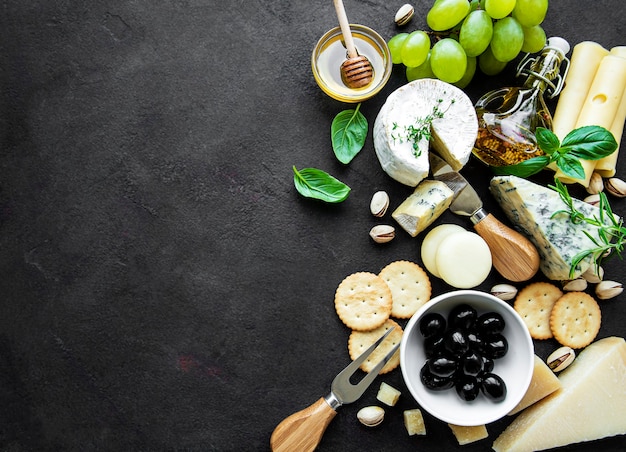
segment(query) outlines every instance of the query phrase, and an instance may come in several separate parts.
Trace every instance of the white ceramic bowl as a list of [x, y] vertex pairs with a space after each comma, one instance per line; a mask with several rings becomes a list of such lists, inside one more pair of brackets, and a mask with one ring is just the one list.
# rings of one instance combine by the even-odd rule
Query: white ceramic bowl
[[[405, 327], [400, 350], [401, 368], [404, 380], [409, 390], [420, 406], [429, 413], [444, 422], [464, 426], [482, 425], [495, 421], [507, 415], [520, 401], [528, 389], [532, 376], [534, 364], [534, 347], [527, 328], [520, 317], [509, 304], [488, 293], [472, 290], [458, 290], [435, 297], [414, 314]], [[453, 307], [463, 303], [470, 305], [478, 311], [478, 315], [488, 312], [496, 312], [502, 315], [506, 325], [503, 333], [509, 344], [508, 353], [502, 358], [496, 360], [493, 372], [503, 379], [507, 387], [507, 394], [504, 400], [497, 402], [490, 400], [481, 393], [475, 400], [469, 402], [460, 398], [454, 388], [441, 391], [433, 391], [426, 388], [420, 380], [420, 371], [426, 360], [423, 344], [424, 340], [419, 325], [421, 319], [426, 313], [439, 312], [447, 319], [448, 314]]]

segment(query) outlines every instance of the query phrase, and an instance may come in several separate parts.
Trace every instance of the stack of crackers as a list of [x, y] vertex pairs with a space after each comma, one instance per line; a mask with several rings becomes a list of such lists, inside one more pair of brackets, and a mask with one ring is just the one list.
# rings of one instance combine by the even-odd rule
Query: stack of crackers
[[[401, 341], [403, 332], [402, 327], [391, 318], [408, 319], [422, 306], [431, 299], [432, 289], [428, 274], [417, 264], [403, 259], [389, 264], [377, 274], [369, 272], [357, 272], [346, 277], [339, 285], [335, 294], [335, 309], [342, 322], [352, 330], [348, 343], [349, 354], [353, 361], [388, 330], [394, 328], [392, 332], [376, 349], [361, 366], [361, 370], [368, 372], [384, 357], [393, 346]], [[398, 350], [380, 372], [380, 374], [389, 373], [401, 364]]]
[[583, 292], [569, 292], [564, 294], [557, 286], [546, 282], [536, 282], [528, 285], [519, 292], [514, 302], [514, 308], [523, 319], [533, 339], [547, 339], [554, 338], [561, 344], [576, 349], [584, 348], [592, 342], [598, 334], [601, 323], [601, 313], [599, 305], [591, 295]]

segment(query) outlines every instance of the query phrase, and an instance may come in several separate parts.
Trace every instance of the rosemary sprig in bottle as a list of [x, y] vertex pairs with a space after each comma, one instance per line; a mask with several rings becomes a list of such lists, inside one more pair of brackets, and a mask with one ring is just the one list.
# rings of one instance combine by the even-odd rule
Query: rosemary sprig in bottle
[[584, 222], [597, 227], [598, 237], [594, 237], [586, 231], [583, 231], [588, 238], [594, 243], [595, 247], [582, 251], [574, 256], [571, 264], [570, 273], [570, 277], [573, 277], [576, 267], [587, 257], [592, 256], [593, 264], [599, 267], [604, 260], [616, 254], [620, 258], [626, 244], [626, 228], [621, 217], [614, 215], [605, 193], [599, 193], [599, 217], [588, 217], [580, 211], [574, 206], [573, 201], [566, 187], [559, 179], [555, 179], [555, 185], [550, 187], [559, 193], [562, 200], [566, 205], [567, 209], [558, 210], [552, 214], [551, 218], [561, 214], [568, 214], [573, 224], [579, 224]]

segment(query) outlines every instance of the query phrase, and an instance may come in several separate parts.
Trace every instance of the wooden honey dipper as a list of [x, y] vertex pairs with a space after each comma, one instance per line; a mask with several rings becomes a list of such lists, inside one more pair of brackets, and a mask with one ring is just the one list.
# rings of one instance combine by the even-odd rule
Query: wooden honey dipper
[[348, 20], [342, 0], [334, 0], [334, 4], [347, 51], [347, 59], [341, 64], [341, 78], [344, 84], [350, 89], [362, 88], [370, 84], [373, 78], [373, 68], [370, 61], [365, 56], [359, 55], [355, 47]]

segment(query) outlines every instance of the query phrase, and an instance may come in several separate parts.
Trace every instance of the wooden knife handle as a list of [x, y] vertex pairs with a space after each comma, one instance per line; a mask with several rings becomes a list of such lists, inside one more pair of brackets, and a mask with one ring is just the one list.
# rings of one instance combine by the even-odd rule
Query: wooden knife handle
[[304, 409], [287, 417], [276, 427], [271, 436], [270, 443], [272, 451], [277, 452], [285, 452], [300, 451], [304, 452], [313, 451], [320, 442], [327, 427], [336, 414], [336, 412], [323, 397], [316, 402]]
[[524, 236], [502, 223], [491, 214], [487, 214], [483, 219], [474, 225], [474, 228], [481, 237], [486, 241], [490, 248], [494, 267], [503, 277], [511, 281], [516, 282], [526, 281], [536, 274], [538, 270], [540, 262], [540, 257], [534, 245]]

